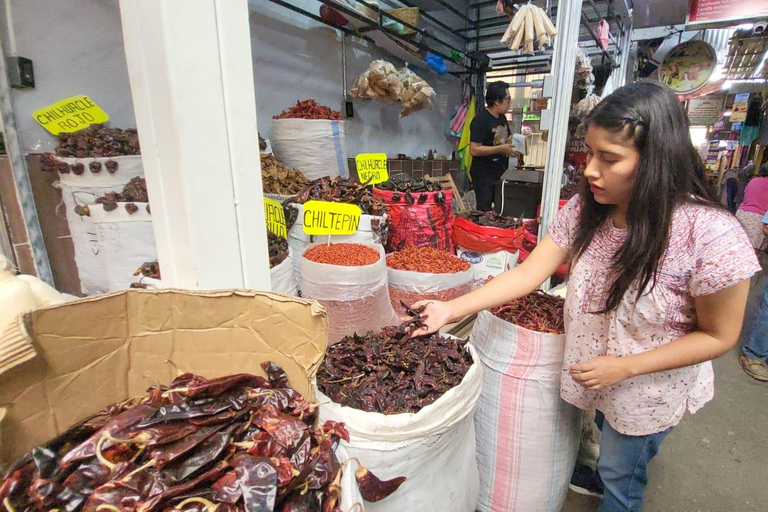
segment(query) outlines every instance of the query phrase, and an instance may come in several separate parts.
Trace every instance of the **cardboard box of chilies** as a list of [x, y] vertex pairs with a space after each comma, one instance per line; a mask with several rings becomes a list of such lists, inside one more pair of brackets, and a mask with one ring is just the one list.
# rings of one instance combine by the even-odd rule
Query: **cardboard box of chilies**
[[268, 293], [240, 290], [202, 292], [174, 290], [129, 290], [45, 308], [20, 316], [17, 324], [7, 328], [0, 338], [0, 406], [6, 409], [0, 428], [0, 466], [8, 464], [31, 449], [49, 440], [73, 424], [111, 404], [142, 394], [153, 384], [167, 384], [181, 372], [191, 372], [210, 378], [242, 372], [264, 375], [259, 363], [268, 360], [276, 362], [287, 372], [291, 385], [308, 399], [315, 399], [310, 384], [323, 358], [327, 341], [327, 317], [323, 308], [315, 302]]

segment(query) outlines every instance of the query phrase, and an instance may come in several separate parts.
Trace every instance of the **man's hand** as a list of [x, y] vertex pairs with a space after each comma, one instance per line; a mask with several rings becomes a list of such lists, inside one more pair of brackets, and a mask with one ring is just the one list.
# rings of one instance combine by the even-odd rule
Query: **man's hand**
[[578, 383], [587, 389], [594, 390], [599, 390], [620, 382], [633, 376], [626, 359], [614, 356], [599, 356], [583, 363], [577, 364], [570, 367], [569, 371], [572, 378]]
[[500, 152], [506, 156], [509, 157], [514, 156], [515, 152], [511, 144], [505, 144], [498, 146]]

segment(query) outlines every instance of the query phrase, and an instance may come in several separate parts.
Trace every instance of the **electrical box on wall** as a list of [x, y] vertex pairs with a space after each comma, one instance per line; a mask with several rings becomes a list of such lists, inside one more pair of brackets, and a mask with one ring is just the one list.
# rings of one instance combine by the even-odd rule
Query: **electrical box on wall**
[[8, 74], [10, 86], [14, 88], [34, 88], [35, 86], [33, 64], [31, 59], [18, 56], [7, 57]]

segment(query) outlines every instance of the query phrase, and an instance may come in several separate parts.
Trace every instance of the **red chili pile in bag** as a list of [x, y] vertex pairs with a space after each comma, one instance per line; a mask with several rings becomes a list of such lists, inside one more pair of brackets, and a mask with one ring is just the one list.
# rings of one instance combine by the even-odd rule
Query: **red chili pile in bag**
[[275, 119], [287, 119], [291, 118], [310, 119], [343, 120], [341, 113], [333, 110], [328, 107], [320, 105], [312, 98], [307, 100], [299, 100], [296, 105], [287, 110], [285, 110], [280, 114], [272, 117]]
[[304, 257], [313, 262], [341, 266], [364, 266], [374, 264], [379, 260], [380, 256], [378, 252], [371, 248], [360, 244], [348, 243], [339, 243], [335, 244], [328, 244], [318, 245], [309, 249], [304, 253]]
[[431, 247], [408, 247], [400, 251], [394, 253], [387, 258], [388, 267], [393, 269], [426, 273], [441, 274], [453, 273], [465, 271], [470, 268], [470, 264], [463, 260], [442, 250]]
[[564, 334], [564, 299], [537, 290], [528, 295], [492, 309], [489, 311], [499, 318], [524, 328], [538, 332], [554, 334]]

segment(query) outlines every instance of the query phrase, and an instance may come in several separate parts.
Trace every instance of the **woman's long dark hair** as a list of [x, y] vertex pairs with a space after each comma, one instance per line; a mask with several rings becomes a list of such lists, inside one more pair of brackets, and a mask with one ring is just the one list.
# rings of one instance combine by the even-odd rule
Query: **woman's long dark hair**
[[[626, 217], [628, 226], [627, 239], [616, 254], [612, 267], [614, 278], [602, 313], [615, 310], [632, 283], [638, 281], [638, 297], [654, 288], [659, 264], [667, 247], [674, 208], [682, 203], [692, 203], [717, 206], [717, 202], [704, 182], [702, 162], [690, 139], [688, 119], [683, 107], [673, 92], [659, 82], [641, 81], [621, 88], [601, 101], [586, 119], [587, 128], [596, 126], [611, 132], [625, 134], [640, 155]], [[597, 204], [587, 182], [583, 180], [581, 193], [583, 205], [574, 241], [572, 254], [575, 260], [585, 252], [599, 227], [608, 217], [614, 206]]]

